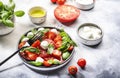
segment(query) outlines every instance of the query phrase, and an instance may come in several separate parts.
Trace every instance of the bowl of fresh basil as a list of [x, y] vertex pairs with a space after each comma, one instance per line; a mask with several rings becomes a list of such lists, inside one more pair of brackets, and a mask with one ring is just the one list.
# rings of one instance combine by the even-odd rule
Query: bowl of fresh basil
[[9, 3], [8, 4], [4, 4], [1, 0], [0, 3], [0, 35], [4, 35], [9, 33], [13, 31], [14, 27], [15, 16], [20, 17], [24, 15], [24, 11], [20, 10], [18, 11], [14, 11], [15, 7], [15, 2], [14, 4], [13, 0], [9, 0]]

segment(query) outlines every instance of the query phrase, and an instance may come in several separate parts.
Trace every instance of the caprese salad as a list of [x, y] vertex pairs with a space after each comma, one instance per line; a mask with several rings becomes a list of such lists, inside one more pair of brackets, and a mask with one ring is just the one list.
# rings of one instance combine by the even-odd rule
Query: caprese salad
[[[19, 53], [22, 58], [28, 62], [26, 63], [28, 63], [35, 66], [42, 66], [49, 67], [53, 65], [59, 65], [65, 62], [65, 60], [67, 60], [70, 56], [73, 51], [73, 50], [76, 45], [75, 43], [63, 29], [59, 29], [46, 27], [42, 28], [41, 27], [39, 28], [35, 28], [32, 30], [28, 32], [24, 35], [21, 37], [18, 48], [22, 48], [24, 46], [28, 46], [30, 47], [23, 48]], [[37, 32], [41, 32], [42, 34], [41, 38], [39, 39], [38, 39], [30, 45], [27, 41], [33, 37]]]

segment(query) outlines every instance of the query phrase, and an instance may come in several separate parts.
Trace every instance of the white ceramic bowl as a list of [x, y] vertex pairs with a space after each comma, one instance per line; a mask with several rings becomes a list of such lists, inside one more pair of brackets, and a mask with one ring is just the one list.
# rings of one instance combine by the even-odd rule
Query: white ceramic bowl
[[[89, 10], [92, 9], [94, 6], [95, 5], [95, 0], [93, 0], [93, 2], [90, 2], [90, 3], [82, 3], [82, 2], [79, 2], [80, 0], [75, 0], [75, 3], [78, 8], [82, 10]], [[82, 1], [85, 1], [85, 0]], [[87, 0], [86, 0], [87, 1]]]
[[[32, 22], [32, 23], [36, 24], [40, 24], [44, 22], [45, 22], [47, 14], [47, 12], [44, 8], [39, 6], [34, 6], [36, 7], [32, 7], [29, 11], [28, 14], [30, 18], [30, 19]], [[46, 15], [41, 16], [37, 16], [37, 17], [31, 15], [32, 11], [33, 12], [37, 10], [40, 10], [46, 13], [44, 14]]]
[[[81, 25], [80, 25], [77, 31], [79, 37], [81, 42], [82, 43], [89, 46], [94, 46], [98, 44], [102, 41], [103, 37], [103, 32], [101, 28], [97, 25], [92, 23], [85, 23]], [[81, 28], [85, 26], [93, 26], [97, 28], [101, 31], [101, 35], [100, 38], [91, 40], [90, 39], [86, 39], [81, 36], [79, 31], [80, 31]]]

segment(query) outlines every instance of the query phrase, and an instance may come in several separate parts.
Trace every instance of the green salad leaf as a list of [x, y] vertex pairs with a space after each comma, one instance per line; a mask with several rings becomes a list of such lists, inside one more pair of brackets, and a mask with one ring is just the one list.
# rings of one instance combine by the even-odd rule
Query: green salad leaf
[[35, 66], [42, 66], [43, 63], [41, 62], [31, 61], [27, 63], [34, 65]]

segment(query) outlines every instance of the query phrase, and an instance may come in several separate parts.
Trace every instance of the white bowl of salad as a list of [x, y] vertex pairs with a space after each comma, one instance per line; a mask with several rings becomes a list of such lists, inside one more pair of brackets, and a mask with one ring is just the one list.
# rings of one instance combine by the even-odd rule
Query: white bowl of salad
[[[70, 37], [63, 29], [60, 29], [52, 27], [37, 27], [39, 28], [35, 28], [29, 31], [22, 36], [19, 42], [18, 47], [19, 48], [21, 48], [25, 46], [29, 46], [30, 47], [23, 48], [19, 53], [20, 58], [23, 60], [24, 64], [28, 66], [30, 68], [34, 70], [41, 71], [49, 71], [58, 69], [66, 65], [72, 58], [74, 52], [74, 48], [76, 45], [76, 44]], [[41, 38], [37, 40], [30, 45], [27, 41], [34, 36], [36, 32], [41, 32], [42, 34]]]

